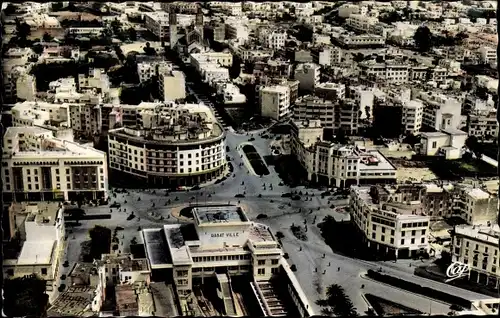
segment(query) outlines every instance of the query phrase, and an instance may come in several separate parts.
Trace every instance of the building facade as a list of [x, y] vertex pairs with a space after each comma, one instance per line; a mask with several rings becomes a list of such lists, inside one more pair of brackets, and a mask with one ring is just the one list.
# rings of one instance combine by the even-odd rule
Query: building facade
[[140, 128], [124, 127], [110, 130], [108, 136], [110, 167], [113, 173], [124, 174], [146, 183], [151, 186], [175, 187], [184, 186], [193, 186], [220, 178], [226, 173], [225, 137], [223, 128], [216, 120], [207, 106], [186, 104], [154, 109], [141, 112], [142, 122]]

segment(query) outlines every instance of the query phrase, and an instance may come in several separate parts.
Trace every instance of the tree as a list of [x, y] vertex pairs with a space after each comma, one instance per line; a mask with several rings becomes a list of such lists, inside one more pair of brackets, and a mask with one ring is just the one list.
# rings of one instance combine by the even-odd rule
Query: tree
[[339, 284], [334, 284], [329, 286], [326, 293], [327, 297], [327, 301], [328, 305], [332, 308], [333, 313], [338, 316], [348, 316], [353, 317], [358, 315], [351, 301], [347, 295], [346, 296], [344, 290]]
[[121, 46], [115, 45], [114, 48], [116, 54], [121, 63], [123, 63], [125, 60], [125, 56], [121, 48], [119, 47]]
[[117, 19], [116, 19], [111, 22], [111, 28], [113, 31], [113, 32], [115, 35], [119, 33], [121, 29], [122, 25], [120, 21]]
[[22, 22], [18, 19], [17, 21], [16, 19], [16, 31], [17, 37], [21, 40], [27, 41], [26, 40], [31, 33], [31, 31], [30, 27], [26, 22]]
[[52, 2], [52, 11], [61, 11], [63, 8], [63, 3], [61, 2]]
[[111, 245], [110, 247], [112, 234], [111, 229], [97, 225], [89, 231], [91, 241], [90, 250], [90, 255], [87, 256], [90, 258], [85, 261], [91, 261], [91, 262], [95, 259], [101, 259], [102, 254], [108, 254], [110, 251]]
[[129, 28], [128, 30], [128, 34], [131, 41], [136, 41], [137, 39], [137, 33], [135, 29], [133, 28]]
[[150, 43], [148, 42], [146, 42], [146, 46], [143, 49], [146, 55], [155, 55], [156, 53], [155, 49], [151, 47]]
[[229, 69], [229, 75], [231, 79], [235, 79], [238, 78], [241, 72], [241, 61], [239, 57], [234, 55], [231, 67]]
[[92, 2], [92, 8], [93, 10], [101, 12], [103, 5], [103, 3], [99, 2]]
[[80, 208], [76, 208], [69, 211], [70, 216], [75, 219], [75, 220], [78, 225], [81, 219], [82, 219], [84, 215], [86, 215], [85, 211], [84, 210]]
[[52, 41], [52, 37], [49, 33], [45, 32], [43, 35], [43, 40], [44, 42], [48, 42]]
[[413, 38], [418, 49], [422, 52], [426, 52], [431, 48], [432, 44], [431, 40], [432, 38], [432, 34], [430, 30], [427, 26], [420, 26], [416, 31]]
[[4, 281], [4, 306], [3, 310], [7, 317], [21, 317], [25, 316], [44, 317], [48, 306], [48, 296], [46, 293], [46, 282], [34, 275]]
[[6, 16], [12, 15], [16, 12], [16, 8], [13, 4], [9, 3], [5, 9], [3, 11]]
[[44, 49], [44, 47], [43, 46], [39, 44], [35, 44], [34, 46], [33, 44], [32, 51], [33, 49], [34, 53], [39, 54], [39, 55], [43, 53]]
[[482, 146], [479, 142], [476, 136], [472, 135], [468, 137], [465, 143], [465, 145], [469, 150], [473, 152], [477, 159], [481, 159], [484, 152], [484, 150]]
[[335, 141], [340, 144], [347, 144], [348, 140], [344, 130], [343, 129], [339, 129], [339, 130], [335, 137]]

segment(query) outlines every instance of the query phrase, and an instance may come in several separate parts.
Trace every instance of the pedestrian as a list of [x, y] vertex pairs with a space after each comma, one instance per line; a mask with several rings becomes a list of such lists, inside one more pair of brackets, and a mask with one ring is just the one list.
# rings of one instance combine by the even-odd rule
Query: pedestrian
[[324, 270], [323, 275], [326, 274], [326, 270]]
[[323, 258], [327, 257], [326, 256], [325, 252], [323, 255]]
[[340, 267], [338, 267], [338, 272], [340, 272]]
[[329, 268], [331, 266], [331, 262], [329, 262], [328, 265]]

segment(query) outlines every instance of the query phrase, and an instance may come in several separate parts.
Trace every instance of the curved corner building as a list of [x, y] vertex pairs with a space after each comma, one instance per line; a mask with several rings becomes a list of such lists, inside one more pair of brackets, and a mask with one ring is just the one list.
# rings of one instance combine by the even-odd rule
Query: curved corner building
[[140, 180], [146, 182], [149, 186], [170, 188], [184, 186], [192, 186], [211, 181], [220, 177], [226, 172], [227, 165], [226, 161], [224, 129], [217, 121], [208, 107], [204, 105], [190, 104], [177, 105], [171, 104], [141, 110], [137, 112], [137, 123], [135, 127], [127, 126], [110, 130], [108, 136], [109, 156], [110, 160], [109, 165], [111, 173], [126, 178], [128, 182]]

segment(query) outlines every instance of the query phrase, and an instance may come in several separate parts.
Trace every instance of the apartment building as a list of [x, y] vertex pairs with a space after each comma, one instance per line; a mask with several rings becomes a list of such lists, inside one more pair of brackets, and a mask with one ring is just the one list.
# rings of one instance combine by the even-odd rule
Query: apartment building
[[305, 63], [297, 65], [294, 74], [294, 79], [299, 81], [299, 90], [307, 92], [314, 92], [315, 85], [320, 82], [320, 66], [316, 64], [312, 63]]
[[186, 94], [185, 77], [183, 72], [177, 71], [171, 71], [167, 69], [162, 69], [159, 73], [158, 81], [159, 89], [160, 96], [162, 96], [164, 101], [173, 101], [186, 98]]
[[161, 7], [163, 11], [168, 12], [177, 12], [181, 14], [195, 14], [197, 13], [199, 9], [199, 5], [197, 3], [193, 2], [186, 2], [176, 1], [174, 2], [169, 2], [161, 3]]
[[424, 107], [423, 103], [418, 100], [411, 100], [402, 104], [402, 123], [404, 131], [406, 135], [410, 134], [415, 135], [419, 133], [422, 126]]
[[422, 191], [410, 185], [390, 185], [386, 186], [352, 186], [350, 193], [350, 208], [352, 220], [368, 247], [377, 251], [377, 254], [384, 254], [394, 259], [415, 257], [429, 252], [428, 236], [430, 219], [423, 208], [421, 201]]
[[319, 97], [331, 100], [340, 100], [345, 98], [346, 94], [346, 85], [344, 84], [337, 83], [331, 82], [327, 82], [325, 83], [317, 83], [315, 87], [315, 95]]
[[64, 247], [65, 226], [62, 206], [58, 203], [39, 202], [41, 203], [12, 203], [9, 207], [8, 213], [9, 217], [9, 225], [13, 230], [12, 234], [21, 240], [21, 247], [18, 251], [4, 250], [3, 267], [3, 275], [4, 279], [12, 279], [34, 274], [46, 281], [47, 291], [50, 293], [54, 291], [60, 262], [63, 255]]
[[7, 202], [18, 201], [80, 200], [87, 199], [94, 200], [101, 199], [106, 200], [108, 185], [106, 154], [91, 147], [74, 142], [72, 134], [70, 129], [55, 132], [44, 128], [34, 127], [8, 127], [3, 138], [4, 146], [3, 150], [2, 185], [4, 198]]
[[231, 66], [233, 62], [233, 56], [231, 53], [219, 52], [207, 52], [203, 53], [196, 53], [190, 54], [190, 63], [200, 74], [204, 68], [210, 65], [213, 66], [226, 67], [226, 68]]
[[313, 58], [313, 62], [323, 66], [329, 66], [336, 65], [342, 62], [343, 56], [344, 56], [344, 52], [341, 48], [333, 46], [321, 46], [312, 49], [311, 54]]
[[496, 48], [485, 46], [479, 48], [478, 52], [480, 57], [480, 62], [486, 64], [496, 63], [497, 59], [497, 53]]
[[361, 70], [361, 74], [367, 77], [384, 80], [388, 84], [394, 84], [398, 85], [405, 84], [408, 82], [410, 74], [410, 66], [406, 64], [389, 62], [385, 63], [378, 63], [374, 61], [368, 61], [359, 64]]
[[481, 226], [461, 225], [455, 227], [452, 233], [452, 242], [451, 247], [452, 261], [460, 262], [469, 266], [470, 270], [468, 274], [468, 281], [474, 283], [498, 290], [499, 286], [499, 275], [498, 271], [499, 265], [499, 252], [498, 241], [500, 237], [500, 227], [496, 224]]
[[[143, 109], [140, 114], [140, 121], [130, 126], [124, 123], [124, 127], [112, 129], [108, 132], [108, 138], [110, 165], [112, 173], [147, 184], [153, 187], [164, 187], [195, 186], [219, 178], [225, 174], [227, 166], [225, 152], [224, 131], [208, 107], [203, 105], [193, 104], [177, 105], [173, 103], [169, 105], [154, 105], [149, 109]], [[136, 128], [138, 123], [140, 128]]]
[[461, 103], [456, 98], [437, 93], [422, 91], [415, 94], [415, 98], [421, 100], [424, 104], [423, 121], [423, 125], [428, 127], [437, 131], [447, 128], [459, 129], [462, 121], [461, 112]]
[[463, 151], [468, 134], [465, 132], [457, 129], [449, 128], [447, 129], [443, 129], [437, 132], [424, 132], [420, 134], [421, 139], [420, 144], [416, 144], [416, 152], [425, 156], [436, 156], [438, 155], [443, 156], [448, 160], [458, 159], [462, 157]]
[[499, 130], [497, 118], [497, 113], [496, 109], [492, 107], [488, 109], [478, 109], [471, 111], [467, 117], [467, 131], [470, 136], [476, 136], [479, 140], [490, 141], [492, 142], [494, 140], [498, 137], [498, 132]]
[[384, 37], [378, 35], [372, 34], [364, 34], [360, 35], [348, 34], [340, 34], [336, 39], [339, 44], [343, 47], [351, 48], [374, 47], [380, 47], [385, 46], [386, 40]]
[[268, 34], [264, 33], [262, 36], [262, 42], [264, 46], [268, 48], [277, 50], [279, 49], [283, 49], [285, 46], [285, 41], [287, 37], [287, 35], [286, 31], [282, 30], [274, 30]]
[[290, 105], [291, 107], [290, 94], [290, 87], [283, 85], [274, 85], [272, 86], [261, 86], [259, 90], [259, 103], [261, 111], [261, 116], [268, 117], [272, 118], [279, 121], [287, 118], [291, 116], [291, 112]]
[[359, 119], [359, 109], [353, 99], [334, 100], [336, 101], [323, 99], [313, 96], [307, 95], [298, 99], [294, 107], [293, 115], [293, 119], [300, 122], [319, 119], [323, 128], [332, 132], [337, 132], [340, 130], [350, 135], [354, 134], [358, 131]]
[[364, 32], [369, 32], [373, 26], [379, 22], [378, 18], [372, 17], [366, 15], [358, 14], [351, 14], [346, 20], [346, 24], [348, 27], [357, 31]]
[[143, 59], [137, 63], [137, 72], [139, 76], [140, 83], [143, 83], [149, 80], [154, 76], [159, 76], [159, 70], [163, 68], [164, 69], [172, 68], [170, 64], [163, 60], [155, 58], [151, 59]]
[[341, 145], [323, 141], [323, 129], [319, 120], [312, 120], [304, 122], [293, 122], [292, 126], [291, 149], [292, 154], [297, 158], [302, 166], [307, 172], [308, 180], [337, 187], [348, 187], [352, 185], [382, 183], [394, 183], [396, 180], [396, 168], [379, 152], [375, 150], [367, 150], [361, 147], [346, 145]]
[[170, 29], [169, 20], [169, 13], [164, 11], [160, 11], [156, 12], [144, 12], [145, 25], [146, 29], [151, 32], [161, 40], [165, 40], [169, 39], [169, 33]]

